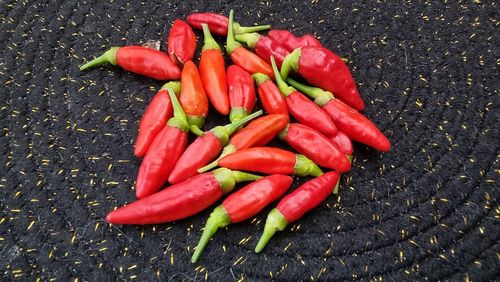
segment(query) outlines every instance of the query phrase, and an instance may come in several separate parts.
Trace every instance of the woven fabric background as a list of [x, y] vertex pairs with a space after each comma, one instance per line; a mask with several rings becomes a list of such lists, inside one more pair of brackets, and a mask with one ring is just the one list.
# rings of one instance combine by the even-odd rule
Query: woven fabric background
[[[498, 165], [498, 59], [498, 6], [492, 1], [261, 1], [181, 1], [19, 1], [0, 1], [0, 275], [3, 279], [76, 281], [147, 280], [353, 280], [494, 280], [500, 273]], [[393, 149], [385, 155], [357, 144], [353, 170], [343, 178], [340, 196], [332, 197], [297, 223], [276, 234], [262, 254], [256, 255], [253, 250], [262, 230], [269, 207], [253, 219], [219, 231], [206, 249], [198, 265], [188, 262], [211, 209], [186, 220], [153, 226], [111, 226], [103, 220], [107, 212], [134, 199], [133, 187], [140, 160], [133, 157], [133, 146], [140, 117], [161, 83], [108, 66], [81, 73], [78, 66], [110, 47], [144, 43], [148, 40], [161, 40], [163, 51], [171, 22], [195, 11], [213, 11], [228, 14], [230, 8], [236, 9], [236, 19], [243, 24], [266, 23], [301, 34], [313, 33], [328, 47], [349, 60], [349, 64], [367, 106], [365, 112], [392, 141]], [[212, 113], [205, 128], [224, 123], [228, 120]]]

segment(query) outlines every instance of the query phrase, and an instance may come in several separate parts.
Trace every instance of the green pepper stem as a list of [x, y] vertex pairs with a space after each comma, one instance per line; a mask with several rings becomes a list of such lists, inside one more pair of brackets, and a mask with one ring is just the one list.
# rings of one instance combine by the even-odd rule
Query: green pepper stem
[[224, 126], [224, 127], [227, 131], [227, 135], [231, 135], [243, 125], [257, 117], [261, 115], [262, 115], [263, 111], [261, 110], [258, 111], [253, 113], [239, 120], [237, 120], [231, 123]]
[[202, 136], [206, 133], [200, 129], [197, 125], [190, 125], [189, 130], [189, 131], [197, 136]]
[[259, 179], [263, 177], [261, 176], [249, 173], [238, 171], [232, 171], [232, 174], [234, 179], [236, 183], [250, 181], [254, 181]]
[[287, 79], [289, 74], [292, 69], [296, 72], [298, 71], [299, 62], [301, 55], [301, 50], [302, 49], [298, 48], [293, 51], [293, 52], [286, 56], [284, 60], [283, 61], [281, 68], [281, 75], [284, 80], [286, 80]]
[[270, 80], [269, 76], [265, 75], [267, 74], [259, 73], [254, 73], [252, 76], [252, 77], [255, 81], [257, 85], [259, 85], [265, 82]]
[[323, 173], [321, 169], [311, 160], [305, 156], [297, 153], [296, 157], [296, 161], [294, 169], [294, 173], [297, 175], [302, 176], [306, 176], [310, 175], [316, 177], [321, 176]]
[[172, 103], [173, 111], [173, 117], [168, 120], [167, 124], [174, 127], [181, 129], [183, 131], [188, 131], [189, 129], [189, 124], [188, 124], [186, 115], [176, 96], [171, 88], [167, 88]]
[[179, 95], [181, 87], [180, 81], [170, 81], [166, 83], [160, 88], [163, 90], [165, 90], [169, 88], [177, 95]]
[[108, 63], [110, 63], [113, 65], [117, 65], [116, 54], [116, 53], [119, 48], [120, 47], [113, 47], [108, 50], [98, 57], [86, 63], [80, 67], [80, 71], [82, 71], [98, 66]]
[[199, 242], [191, 259], [191, 262], [194, 263], [198, 261], [204, 249], [213, 235], [215, 234], [218, 229], [228, 226], [231, 222], [229, 216], [222, 205], [220, 205], [214, 209], [207, 221], [203, 232]]
[[231, 153], [236, 151], [237, 149], [234, 145], [230, 144], [224, 147], [222, 152], [220, 156], [215, 160], [209, 164], [203, 167], [198, 169], [198, 173], [202, 173], [210, 170], [218, 166], [218, 161], [224, 157], [225, 156]]
[[220, 188], [224, 194], [231, 192], [234, 188], [236, 183], [247, 181], [251, 181], [259, 179], [263, 177], [258, 175], [237, 171], [233, 171], [229, 169], [225, 168], [219, 168], [211, 172], [216, 179], [219, 184]]
[[289, 224], [285, 218], [278, 209], [274, 208], [268, 215], [267, 219], [265, 224], [263, 233], [259, 240], [255, 249], [255, 253], [260, 253], [267, 244], [274, 234], [278, 231], [282, 231]]
[[213, 37], [210, 31], [208, 24], [203, 23], [202, 25], [204, 37], [204, 46], [202, 47], [202, 51], [214, 49], [217, 50], [221, 50], [220, 47]]
[[229, 15], [228, 29], [226, 41], [226, 50], [229, 56], [236, 48], [237, 48], [241, 46], [241, 44], [236, 41], [234, 37], [233, 22], [234, 24], [234, 10], [231, 9]]
[[330, 92], [317, 87], [309, 86], [300, 83], [288, 77], [287, 81], [288, 83], [297, 89], [301, 92], [314, 99], [314, 102], [321, 107], [325, 105], [334, 98], [334, 95]]
[[288, 86], [284, 80], [282, 78], [278, 69], [275, 61], [274, 56], [271, 56], [271, 63], [274, 73], [275, 78], [277, 83], [277, 85], [281, 93], [286, 97], [293, 92], [296, 91], [293, 87]]
[[260, 38], [260, 34], [253, 32], [255, 33], [247, 33], [239, 34], [235, 35], [235, 39], [240, 42], [243, 43], [247, 44], [248, 47], [252, 49], [255, 49], [257, 43]]
[[249, 114], [247, 110], [244, 108], [231, 108], [229, 115], [229, 120], [232, 122], [236, 122], [244, 118]]
[[235, 34], [251, 33], [260, 31], [267, 30], [271, 28], [271, 25], [266, 25], [246, 26], [242, 26], [238, 23], [234, 22], [233, 25], [233, 29]]

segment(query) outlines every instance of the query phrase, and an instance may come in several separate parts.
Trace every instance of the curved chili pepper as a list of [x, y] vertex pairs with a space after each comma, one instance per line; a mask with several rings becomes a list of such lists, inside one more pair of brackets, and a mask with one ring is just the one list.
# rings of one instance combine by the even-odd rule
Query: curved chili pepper
[[286, 192], [290, 186], [293, 180], [290, 176], [276, 174], [264, 177], [248, 185], [234, 193], [224, 200], [223, 203], [214, 209], [206, 223], [203, 233], [197, 246], [191, 260], [193, 263], [198, 261], [199, 257], [211, 238], [219, 228], [225, 227], [231, 224], [243, 221], [255, 215], [259, 212], [266, 206], [278, 198]]
[[168, 53], [172, 60], [181, 66], [186, 62], [192, 60], [196, 51], [197, 43], [196, 35], [194, 33], [191, 27], [185, 22], [177, 18], [173, 23], [173, 25], [170, 30], [167, 42], [168, 49]]
[[276, 41], [281, 43], [281, 44], [287, 51], [291, 52], [298, 48], [309, 46], [312, 47], [321, 47], [323, 46], [313, 35], [307, 34], [301, 37], [297, 37], [289, 31], [285, 30], [270, 30], [267, 35], [267, 36]]
[[[239, 43], [234, 39], [234, 33], [231, 27], [231, 23], [228, 27], [228, 32], [226, 42], [226, 50], [231, 59], [233, 63], [239, 66], [251, 74], [259, 72], [267, 75], [272, 78], [274, 77], [273, 71], [270, 65], [254, 53], [246, 49]], [[229, 22], [233, 23], [234, 10], [230, 10]]]
[[273, 209], [268, 215], [263, 233], [255, 249], [255, 253], [260, 253], [276, 231], [282, 231], [289, 224], [298, 220], [306, 213], [316, 207], [328, 197], [339, 178], [338, 172], [331, 171], [333, 172], [328, 172], [303, 184], [292, 192], [281, 199], [276, 208]]
[[315, 129], [324, 134], [329, 136], [336, 135], [337, 129], [334, 123], [328, 114], [325, 113], [321, 108], [311, 101], [304, 95], [292, 87], [288, 86], [281, 76], [277, 68], [273, 57], [271, 57], [273, 70], [274, 70], [277, 84], [281, 92], [285, 97], [286, 103], [287, 101], [288, 110], [296, 120], [303, 124]]
[[139, 124], [139, 130], [134, 151], [135, 157], [140, 157], [144, 156], [155, 137], [165, 125], [167, 121], [171, 118], [173, 113], [171, 101], [167, 89], [170, 88], [177, 96], [180, 91], [180, 82], [176, 81], [172, 81], [165, 84], [155, 96], [148, 106]]
[[230, 65], [227, 70], [227, 80], [229, 96], [230, 108], [231, 108], [229, 118], [231, 122], [236, 121], [248, 115], [252, 111], [256, 101], [255, 89], [254, 82], [250, 74], [240, 67], [236, 65]]
[[[187, 18], [187, 22], [192, 26], [197, 29], [202, 29], [202, 24], [205, 23], [209, 25], [210, 31], [214, 34], [221, 36], [226, 36], [228, 32], [228, 23], [229, 21], [227, 17], [223, 15], [214, 13], [192, 13]], [[267, 25], [245, 26], [241, 26], [239, 23], [235, 22], [233, 24], [234, 33], [238, 34], [261, 31], [266, 30], [271, 28], [271, 25]]]
[[199, 72], [195, 64], [191, 61], [187, 61], [184, 65], [181, 78], [181, 92], [179, 100], [187, 116], [187, 120], [190, 126], [190, 131], [197, 135], [203, 134], [202, 128], [206, 117], [208, 113], [208, 101]]
[[232, 153], [226, 156], [219, 161], [219, 166], [238, 170], [256, 172], [267, 174], [292, 174], [300, 176], [319, 176], [323, 174], [320, 168], [312, 161], [303, 155], [293, 153], [289, 151], [271, 147], [253, 147]]
[[271, 114], [283, 114], [288, 116], [288, 110], [286, 102], [284, 97], [278, 88], [267, 75], [260, 73], [256, 73], [252, 75], [256, 83], [260, 101], [266, 113]]
[[215, 203], [224, 194], [231, 192], [234, 188], [236, 183], [256, 180], [262, 177], [247, 173], [221, 168], [210, 172], [197, 175], [185, 181], [167, 188], [157, 193], [138, 200], [116, 210], [112, 211], [107, 215], [106, 220], [111, 223], [116, 224], [155, 224], [169, 222], [189, 217], [201, 211]]
[[128, 71], [159, 80], [175, 80], [180, 78], [181, 72], [179, 68], [165, 53], [149, 48], [138, 46], [127, 46], [125, 47], [113, 47], [98, 57], [80, 67], [81, 71], [108, 63], [116, 66], [117, 65]]
[[231, 123], [224, 126], [217, 126], [206, 132], [202, 136], [198, 137], [191, 145], [190, 144], [179, 159], [168, 179], [170, 183], [175, 184], [184, 180], [197, 174], [197, 170], [207, 164], [218, 156], [222, 150], [222, 149], [229, 141], [229, 137], [240, 127], [251, 120], [262, 114], [262, 111], [258, 111], [236, 122]]
[[224, 147], [220, 156], [213, 162], [197, 170], [200, 173], [205, 172], [216, 167], [218, 165], [218, 161], [223, 157], [235, 151], [257, 146], [264, 146], [283, 130], [289, 121], [288, 116], [278, 114], [274, 114], [258, 118], [249, 123], [247, 126], [239, 131], [230, 139], [229, 144]]
[[261, 35], [257, 33], [244, 33], [246, 34], [235, 35], [235, 39], [240, 42], [246, 43], [249, 48], [254, 49], [256, 54], [265, 61], [269, 64], [271, 64], [270, 57], [274, 56], [277, 63], [278, 67], [280, 67], [284, 59], [289, 53], [287, 49], [281, 45], [281, 42], [275, 40], [267, 36]]
[[361, 111], [364, 109], [364, 103], [360, 96], [355, 82], [347, 66], [341, 58], [329, 50], [323, 47], [303, 47], [295, 50], [286, 57], [281, 68], [281, 76], [286, 80], [289, 73], [292, 69], [299, 74], [310, 83], [314, 85], [335, 93], [336, 97], [356, 110]]
[[384, 134], [366, 117], [338, 99], [335, 99], [332, 93], [322, 90], [321, 88], [308, 86], [299, 83], [289, 78], [289, 83], [302, 91], [302, 92], [315, 99], [315, 103], [322, 107], [325, 112], [328, 113], [340, 131], [341, 131], [348, 135], [350, 139], [372, 147], [380, 151], [386, 152], [390, 150], [391, 145], [390, 142]]
[[202, 24], [204, 36], [204, 43], [199, 64], [200, 75], [207, 95], [211, 103], [218, 112], [224, 115], [229, 114], [229, 108], [228, 87], [226, 79], [226, 73], [223, 55], [219, 46], [212, 36], [206, 24]]
[[173, 108], [173, 117], [168, 120], [167, 124], [157, 135], [151, 144], [140, 166], [136, 183], [136, 198], [142, 198], [152, 194], [159, 190], [167, 180], [171, 172], [177, 161], [187, 146], [187, 133], [189, 126], [184, 112], [172, 90], [168, 88], [169, 93]]
[[295, 123], [291, 123], [280, 133], [279, 137], [296, 150], [310, 159], [317, 164], [321, 166], [337, 170], [339, 172], [347, 172], [350, 168], [350, 162], [337, 146], [335, 145], [323, 135], [319, 132], [311, 128], [301, 124]]

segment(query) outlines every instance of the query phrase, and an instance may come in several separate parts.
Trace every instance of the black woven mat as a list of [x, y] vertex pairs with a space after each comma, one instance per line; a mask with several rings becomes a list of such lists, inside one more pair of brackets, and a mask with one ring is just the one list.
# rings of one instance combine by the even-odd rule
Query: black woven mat
[[[434, 1], [389, 1], [385, 4], [366, 1], [252, 2], [246, 1], [204, 2], [130, 1], [70, 1], [0, 2], [0, 207], [0, 274], [4, 279], [76, 281], [143, 280], [285, 280], [365, 280], [381, 278], [387, 280], [493, 280], [499, 275], [500, 265], [498, 186], [498, 57], [498, 7], [490, 1], [449, 1], [445, 4]], [[327, 46], [348, 59], [363, 98], [367, 102], [366, 113], [391, 139], [393, 147], [390, 153], [384, 154], [356, 145], [354, 168], [344, 179], [339, 197], [332, 197], [297, 223], [276, 235], [262, 254], [254, 254], [253, 249], [262, 230], [268, 208], [254, 219], [219, 231], [206, 249], [199, 264], [191, 264], [189, 260], [210, 210], [191, 218], [174, 223], [143, 227], [107, 225], [103, 220], [107, 212], [134, 199], [133, 186], [140, 161], [133, 157], [133, 145], [140, 117], [161, 83], [108, 67], [80, 73], [79, 64], [112, 46], [144, 43], [148, 40], [161, 40], [163, 50], [171, 21], [195, 11], [215, 11], [227, 14], [230, 8], [235, 8], [237, 20], [244, 24], [269, 23], [278, 28], [290, 29], [298, 34], [313, 33]], [[213, 115], [205, 128], [227, 121]]]

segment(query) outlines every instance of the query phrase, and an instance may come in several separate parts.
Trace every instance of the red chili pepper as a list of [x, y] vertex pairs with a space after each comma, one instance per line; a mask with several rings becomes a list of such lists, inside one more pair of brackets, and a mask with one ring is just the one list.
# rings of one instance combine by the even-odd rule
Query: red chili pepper
[[339, 178], [338, 172], [331, 171], [324, 174], [303, 184], [292, 192], [281, 199], [276, 208], [273, 209], [268, 215], [263, 233], [255, 249], [255, 252], [260, 253], [276, 231], [283, 231], [287, 225], [298, 220], [306, 213], [316, 207], [328, 197]]
[[171, 89], [168, 89], [173, 108], [173, 118], [169, 119], [166, 126], [159, 132], [151, 144], [141, 164], [136, 183], [136, 198], [142, 198], [151, 195], [160, 189], [167, 180], [171, 172], [177, 161], [187, 146], [187, 132], [189, 128], [186, 116], [175, 95]]
[[[234, 32], [230, 27], [228, 30], [226, 45], [226, 50], [230, 57], [233, 63], [239, 66], [251, 74], [259, 72], [267, 75], [272, 78], [274, 77], [273, 71], [270, 65], [254, 53], [246, 49], [239, 43], [234, 39]], [[232, 23], [233, 21], [234, 11], [232, 10], [230, 11], [229, 22]], [[230, 23], [229, 27], [232, 25]]]
[[234, 169], [246, 171], [257, 172], [267, 174], [292, 174], [300, 176], [319, 176], [323, 173], [317, 165], [309, 159], [303, 155], [293, 153], [289, 151], [271, 147], [253, 147], [232, 153], [226, 156], [219, 161], [219, 166]]
[[360, 96], [355, 82], [347, 66], [340, 57], [324, 47], [303, 47], [297, 49], [287, 56], [283, 63], [281, 70], [281, 75], [285, 80], [292, 69], [297, 72], [310, 83], [314, 85], [335, 93], [336, 97], [353, 108], [359, 111], [364, 110], [364, 104]]
[[293, 179], [289, 176], [276, 174], [264, 177], [248, 185], [234, 193], [224, 200], [223, 203], [214, 209], [206, 223], [203, 233], [197, 246], [191, 260], [193, 263], [198, 261], [199, 257], [211, 238], [219, 228], [225, 227], [231, 224], [243, 221], [255, 215], [259, 212], [266, 206], [277, 199], [287, 191], [291, 184]]
[[298, 48], [303, 47], [309, 46], [314, 47], [314, 46], [318, 47], [322, 47], [322, 45], [313, 35], [307, 34], [299, 38], [290, 32], [286, 30], [270, 30], [267, 35], [269, 37], [276, 41], [281, 43], [282, 46], [290, 52]]
[[177, 96], [180, 91], [180, 82], [176, 81], [172, 81], [165, 84], [155, 96], [148, 106], [139, 124], [139, 129], [134, 152], [135, 156], [142, 157], [147, 151], [151, 143], [157, 135], [166, 124], [167, 120], [171, 118], [173, 113], [171, 101], [167, 89], [170, 88]]
[[181, 92], [179, 100], [187, 116], [187, 120], [190, 126], [190, 129], [194, 134], [199, 135], [203, 134], [202, 128], [209, 109], [208, 101], [199, 72], [195, 64], [191, 61], [187, 61], [184, 65], [181, 78]]
[[391, 146], [390, 142], [384, 134], [367, 118], [363, 115], [347, 105], [338, 99], [335, 99], [332, 93], [322, 90], [321, 88], [308, 86], [299, 83], [289, 78], [289, 83], [306, 94], [315, 99], [315, 102], [332, 118], [338, 129], [348, 135], [350, 139], [372, 147], [378, 150], [385, 152], [389, 151]]
[[196, 35], [194, 33], [191, 27], [185, 22], [179, 19], [177, 19], [173, 22], [173, 26], [171, 27], [167, 42], [168, 49], [168, 53], [174, 62], [181, 66], [186, 62], [192, 60], [196, 51], [197, 43]]
[[116, 224], [155, 224], [169, 222], [189, 217], [201, 211], [215, 203], [224, 194], [231, 192], [234, 188], [236, 183], [257, 180], [260, 176], [222, 168], [210, 172], [197, 175], [185, 181], [167, 188], [157, 193], [138, 200], [111, 212], [107, 215], [106, 220], [111, 223]]
[[227, 82], [229, 91], [230, 113], [229, 118], [231, 122], [236, 121], [248, 115], [252, 111], [256, 101], [256, 98], [254, 82], [251, 75], [239, 66], [235, 65], [230, 65], [227, 70]]
[[339, 172], [347, 172], [350, 168], [350, 162], [337, 146], [335, 145], [323, 135], [319, 132], [311, 128], [301, 124], [295, 123], [291, 123], [280, 133], [279, 137], [293, 148], [310, 159], [317, 164], [321, 166], [337, 170]]
[[204, 45], [203, 47], [199, 65], [200, 75], [207, 95], [211, 103], [218, 112], [224, 115], [229, 114], [229, 108], [228, 87], [226, 79], [226, 75], [225, 64], [222, 52], [219, 46], [212, 36], [206, 24], [202, 24], [204, 35]]
[[175, 80], [180, 78], [181, 72], [179, 68], [165, 53], [149, 48], [138, 46], [127, 46], [125, 47], [113, 47], [100, 56], [80, 67], [81, 71], [97, 66], [109, 63], [116, 66], [117, 65], [128, 71], [145, 76], [159, 80]]
[[[210, 31], [214, 34], [221, 36], [226, 36], [228, 32], [228, 23], [229, 21], [227, 17], [220, 14], [212, 13], [192, 13], [187, 18], [187, 22], [192, 26], [197, 29], [202, 29], [202, 24], [205, 23], [209, 25]], [[250, 26], [248, 27], [242, 26], [238, 23], [234, 22], [233, 25], [234, 33], [238, 34], [261, 31], [266, 30], [272, 27], [269, 25], [264, 25]]]
[[223, 126], [217, 126], [206, 132], [202, 136], [198, 137], [191, 145], [190, 144], [179, 159], [168, 179], [170, 183], [175, 184], [184, 180], [197, 174], [197, 169], [201, 168], [217, 157], [220, 153], [225, 145], [229, 142], [229, 137], [240, 127], [249, 121], [261, 115], [263, 111], [258, 111], [236, 122]]
[[353, 146], [351, 141], [347, 134], [341, 131], [337, 131], [337, 134], [328, 138], [332, 141], [339, 148], [340, 148], [343, 153], [347, 155], [352, 155], [354, 150], [353, 151]]
[[261, 117], [251, 122], [244, 128], [239, 131], [230, 139], [229, 144], [224, 147], [220, 156], [213, 162], [199, 169], [198, 172], [201, 173], [214, 168], [218, 165], [218, 161], [223, 157], [233, 152], [251, 147], [264, 146], [283, 130], [289, 121], [288, 116], [278, 114], [274, 114]]
[[328, 136], [335, 135], [338, 130], [329, 115], [325, 113], [322, 109], [293, 87], [288, 86], [282, 78], [277, 68], [273, 57], [271, 57], [273, 70], [274, 70], [277, 84], [281, 92], [285, 97], [289, 111], [296, 120], [303, 124], [315, 129]]
[[260, 101], [266, 113], [271, 114], [279, 114], [288, 115], [288, 108], [284, 97], [278, 88], [267, 75], [260, 73], [256, 73], [252, 75], [258, 87], [258, 92]]
[[255, 53], [261, 58], [269, 64], [271, 64], [270, 56], [274, 56], [277, 63], [278, 67], [280, 67], [284, 59], [289, 53], [287, 49], [281, 45], [281, 42], [275, 40], [267, 36], [261, 35], [257, 33], [246, 33], [244, 34], [236, 35], [235, 38], [239, 42], [247, 44], [248, 47], [255, 50]]

